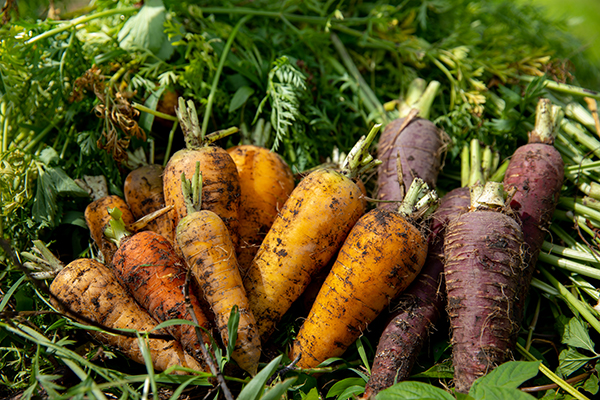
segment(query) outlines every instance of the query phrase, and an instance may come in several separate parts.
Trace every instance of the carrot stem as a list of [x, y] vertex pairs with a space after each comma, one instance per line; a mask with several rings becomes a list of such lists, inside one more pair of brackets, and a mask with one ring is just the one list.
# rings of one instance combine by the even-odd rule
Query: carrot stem
[[[589, 399], [551, 371], [551, 370], [542, 363], [539, 364], [539, 370], [551, 380], [574, 397], [580, 400], [589, 400]], [[539, 361], [528, 351], [520, 344], [518, 342], [516, 346], [519, 351], [524, 356], [532, 361]]]
[[368, 150], [380, 128], [382, 124], [374, 124], [366, 137], [362, 136], [348, 154], [341, 167], [341, 173], [349, 178], [353, 179], [379, 165], [381, 161], [373, 158], [368, 152]]
[[208, 123], [211, 113], [215, 95], [220, 77], [223, 68], [234, 39], [242, 25], [248, 21], [253, 15], [247, 14], [239, 20], [237, 24], [235, 25], [228, 38], [224, 48], [211, 86], [211, 90], [209, 94], [207, 104], [205, 110], [201, 131], [204, 135], [208, 128]]
[[182, 188], [182, 192], [188, 215], [201, 210], [202, 200], [202, 193], [203, 181], [202, 174], [200, 171], [200, 163], [196, 161], [195, 171], [191, 180], [186, 179], [185, 173], [181, 173]]

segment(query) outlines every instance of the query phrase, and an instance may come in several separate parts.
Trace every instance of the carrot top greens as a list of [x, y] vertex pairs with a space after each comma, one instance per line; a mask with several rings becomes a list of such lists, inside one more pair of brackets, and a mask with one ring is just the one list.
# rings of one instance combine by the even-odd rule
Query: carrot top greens
[[[534, 397], [591, 399], [598, 391], [597, 350], [594, 341], [600, 332], [598, 304], [600, 202], [600, 141], [595, 102], [600, 98], [600, 69], [581, 54], [582, 44], [566, 31], [566, 20], [549, 20], [539, 9], [505, 0], [430, 0], [337, 2], [295, 1], [206, 1], [146, 0], [96, 0], [80, 10], [48, 0], [41, 2], [5, 1], [0, 29], [0, 258], [2, 269], [0, 312], [0, 394], [70, 398], [79, 396], [148, 398], [150, 391], [157, 398], [161, 384], [175, 397], [210, 383], [204, 377], [177, 379], [136, 366], [124, 369], [123, 356], [108, 349], [78, 347], [81, 327], [49, 312], [49, 299], [24, 276], [19, 257], [44, 242], [66, 264], [75, 258], [96, 256], [82, 212], [90, 200], [80, 185], [88, 176], [106, 176], [110, 194], [120, 196], [127, 171], [148, 160], [164, 165], [177, 149], [206, 144], [207, 139], [223, 147], [247, 141], [253, 131], [263, 145], [278, 152], [298, 175], [316, 167], [339, 149], [350, 149], [367, 130], [366, 147], [352, 151], [342, 169], [350, 177], [362, 176], [369, 198], [375, 194], [372, 151], [376, 130], [399, 115], [398, 104], [422, 90], [434, 123], [448, 134], [451, 143], [436, 188], [440, 195], [470, 181], [461, 175], [460, 156], [481, 158], [485, 180], [501, 181], [506, 160], [534, 128], [537, 99], [548, 98], [565, 116], [551, 130], [565, 164], [565, 183], [534, 278], [515, 359], [521, 361], [486, 378], [469, 394], [476, 399], [499, 387], [527, 396], [515, 388], [526, 378], [536, 378], [526, 384]], [[373, 327], [342, 357], [345, 362], [317, 367], [318, 375], [294, 374], [291, 366], [269, 381], [277, 369], [290, 362], [284, 356], [266, 361], [254, 380], [231, 376], [228, 381], [241, 385], [240, 399], [285, 394], [298, 399], [334, 397], [344, 400], [362, 392], [377, 339]], [[388, 392], [401, 398], [418, 390], [433, 398], [448, 398], [451, 378], [447, 330], [440, 328], [421, 358], [411, 380]], [[289, 343], [299, 316], [292, 312], [283, 318], [280, 343]], [[411, 88], [415, 78], [437, 83], [430, 90]], [[168, 93], [187, 102], [168, 102]], [[230, 136], [205, 135], [226, 130]]]

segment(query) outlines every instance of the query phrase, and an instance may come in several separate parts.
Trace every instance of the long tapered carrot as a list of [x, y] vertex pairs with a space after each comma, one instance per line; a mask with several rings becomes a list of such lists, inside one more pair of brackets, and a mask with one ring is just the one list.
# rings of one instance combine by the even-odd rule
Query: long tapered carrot
[[309, 284], [312, 276], [325, 266], [338, 250], [352, 227], [365, 211], [365, 199], [360, 189], [353, 180], [362, 170], [374, 167], [379, 163], [368, 154], [367, 150], [380, 126], [375, 126], [367, 137], [363, 137], [348, 155], [341, 173], [327, 168], [315, 170], [303, 179], [293, 191], [266, 236], [254, 259], [244, 280], [251, 309], [256, 319], [259, 333], [263, 339], [268, 338], [283, 315]]
[[[261, 351], [260, 338], [256, 330], [256, 322], [250, 309], [237, 262], [235, 247], [225, 224], [217, 214], [208, 210], [201, 210], [201, 192], [192, 193], [192, 187], [182, 174], [183, 185], [182, 191], [188, 205], [188, 213], [178, 224], [176, 232], [177, 243], [189, 266], [193, 275], [203, 292], [215, 315], [215, 323], [226, 346], [230, 341], [228, 330], [229, 317], [234, 306], [238, 307], [239, 315], [238, 330], [232, 357], [240, 367], [252, 375], [256, 375]], [[197, 166], [193, 184], [194, 188], [201, 186], [199, 170]]]
[[417, 213], [425, 213], [430, 206], [429, 202], [436, 203], [437, 197], [420, 178], [416, 178], [407, 193], [405, 200], [398, 212], [381, 209], [375, 209], [362, 216], [350, 232], [339, 252], [338, 256], [293, 344], [292, 358], [301, 357], [296, 366], [303, 368], [313, 368], [328, 358], [341, 356], [350, 345], [362, 334], [367, 327], [389, 304], [400, 293], [415, 279], [425, 262], [428, 247], [427, 238], [422, 227], [412, 218], [415, 205], [419, 202]]
[[[72, 316], [69, 311], [74, 312], [110, 328], [125, 329], [131, 329], [143, 332], [151, 332], [159, 323], [154, 319], [142, 308], [137, 303], [119, 283], [111, 270], [100, 262], [90, 259], [76, 259], [61, 270], [57, 275], [50, 286], [50, 291], [63, 302], [68, 309], [62, 309], [66, 314]], [[147, 339], [146, 341], [155, 369], [162, 371], [174, 366], [182, 366], [200, 371], [204, 370], [191, 356], [187, 354], [177, 340]], [[144, 359], [137, 338], [111, 334], [98, 331], [90, 331], [91, 335], [101, 342], [118, 350], [134, 361], [144, 365]]]

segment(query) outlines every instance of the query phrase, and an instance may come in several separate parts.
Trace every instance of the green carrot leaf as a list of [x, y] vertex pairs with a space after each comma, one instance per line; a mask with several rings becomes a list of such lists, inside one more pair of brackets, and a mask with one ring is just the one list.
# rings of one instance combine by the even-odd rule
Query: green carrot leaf
[[451, 394], [437, 387], [420, 382], [412, 381], [403, 381], [379, 392], [376, 396], [376, 400], [454, 400], [454, 398]]
[[589, 335], [588, 331], [586, 327], [580, 319], [574, 317], [569, 320], [569, 323], [565, 326], [562, 339], [562, 343], [578, 348], [585, 349], [591, 352], [595, 353], [594, 344], [591, 339]]

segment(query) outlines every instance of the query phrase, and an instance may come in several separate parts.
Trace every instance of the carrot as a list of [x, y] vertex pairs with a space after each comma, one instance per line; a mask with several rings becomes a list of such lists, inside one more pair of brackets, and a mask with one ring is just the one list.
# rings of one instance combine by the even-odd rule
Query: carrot
[[435, 326], [445, 306], [445, 299], [443, 293], [443, 274], [444, 266], [443, 253], [444, 233], [446, 225], [453, 219], [468, 209], [470, 199], [468, 187], [459, 187], [449, 192], [442, 198], [439, 206], [432, 217], [431, 233], [429, 237], [429, 249], [424, 267], [417, 278], [406, 291], [401, 294], [401, 298], [395, 312], [390, 316], [378, 343], [369, 379], [366, 385], [363, 397], [367, 398], [392, 385], [396, 382], [408, 379], [415, 362], [421, 350], [431, 331], [435, 330]]
[[[128, 174], [124, 183], [124, 193], [125, 199], [134, 217], [138, 219], [161, 209], [166, 206], [163, 193], [163, 181], [162, 176], [164, 169], [161, 165], [155, 164], [148, 164], [135, 169]], [[158, 233], [173, 243], [173, 224], [168, 215], [163, 215], [147, 223], [146, 229]]]
[[294, 178], [290, 168], [278, 154], [263, 147], [252, 145], [241, 145], [226, 149], [236, 164], [240, 178], [241, 198], [239, 220], [240, 241], [238, 255], [239, 271], [244, 275], [269, 229], [295, 186]]
[[104, 236], [104, 232], [108, 226], [112, 218], [109, 213], [109, 209], [117, 208], [121, 210], [123, 220], [126, 225], [135, 223], [135, 219], [125, 200], [118, 196], [114, 195], [109, 195], [93, 201], [87, 206], [84, 212], [85, 219], [90, 231], [91, 237], [98, 247], [103, 257], [103, 261], [109, 265], [112, 260], [112, 258], [117, 248], [115, 244]]
[[366, 202], [360, 189], [353, 180], [361, 171], [376, 166], [378, 162], [366, 152], [380, 125], [376, 125], [366, 138], [362, 137], [349, 154], [341, 173], [329, 168], [321, 168], [312, 172], [301, 181], [293, 191], [266, 236], [250, 266], [244, 281], [251, 309], [256, 319], [259, 333], [264, 342], [270, 336], [279, 320], [306, 288], [312, 277], [330, 261], [337, 252], [352, 227], [365, 212]]
[[[377, 156], [382, 162], [378, 169], [377, 186], [377, 199], [386, 201], [378, 203], [377, 207], [395, 209], [396, 205], [387, 201], [402, 201], [404, 194], [404, 189], [409, 188], [413, 179], [418, 177], [424, 180], [431, 188], [435, 187], [448, 141], [447, 135], [430, 121], [426, 119], [432, 102], [439, 86], [438, 82], [432, 81], [425, 90], [423, 79], [417, 79], [410, 85], [406, 107], [400, 113], [401, 118], [395, 119], [386, 126], [379, 140]], [[399, 185], [397, 159], [400, 155], [403, 185]], [[415, 118], [417, 112], [424, 118]]]
[[[136, 302], [118, 282], [112, 271], [107, 267], [94, 259], [75, 259], [57, 274], [50, 287], [51, 293], [61, 300], [67, 308], [61, 310], [75, 320], [80, 315], [91, 320], [110, 328], [123, 329], [131, 329], [141, 332], [151, 332], [158, 323], [143, 309]], [[176, 340], [167, 340], [150, 338], [145, 339], [155, 370], [164, 371], [172, 367], [179, 366], [199, 371], [204, 370], [191, 356], [187, 354]], [[106, 345], [116, 349], [134, 361], [144, 364], [144, 360], [138, 339], [130, 337], [105, 333], [98, 331], [88, 332], [97, 340]], [[56, 307], [61, 308], [58, 302], [54, 301]]]
[[180, 97], [179, 106], [176, 110], [183, 130], [186, 142], [186, 148], [178, 151], [170, 158], [164, 171], [163, 180], [165, 203], [174, 207], [170, 214], [175, 229], [180, 220], [187, 215], [187, 208], [181, 189], [181, 175], [190, 176], [194, 174], [196, 163], [199, 162], [204, 182], [202, 207], [215, 213], [222, 219], [229, 231], [234, 245], [239, 244], [239, 210], [241, 190], [236, 166], [231, 157], [224, 149], [210, 145], [215, 141], [230, 134], [237, 132], [237, 128], [231, 128], [204, 136], [204, 132], [199, 132], [199, 124], [194, 105], [191, 101], [186, 102]]
[[[526, 253], [525, 269], [521, 289], [519, 293], [519, 305], [516, 310], [522, 312], [539, 253], [546, 233], [549, 227], [559, 198], [564, 176], [564, 164], [560, 154], [553, 145], [561, 115], [559, 107], [551, 105], [550, 101], [546, 99], [539, 99], [536, 114], [536, 124], [534, 130], [529, 133], [528, 143], [518, 148], [514, 153], [508, 165], [503, 182], [507, 192], [514, 193], [510, 199], [510, 207], [518, 214], [528, 249]], [[518, 320], [522, 319], [519, 314]]]
[[515, 310], [520, 282], [523, 272], [523, 233], [520, 226], [512, 216], [505, 213], [502, 183], [488, 182], [483, 191], [480, 185], [472, 185], [470, 210], [449, 223], [444, 241], [445, 273], [447, 298], [447, 310], [451, 325], [451, 342], [453, 350], [454, 382], [457, 392], [468, 392], [474, 381], [508, 359], [514, 346], [519, 325], [515, 318]]
[[426, 184], [417, 177], [408, 192], [405, 201], [400, 207], [397, 212], [383, 209], [374, 209], [362, 216], [352, 229], [340, 250], [339, 254], [293, 344], [292, 358], [301, 357], [297, 364], [298, 368], [312, 368], [317, 366], [328, 358], [341, 356], [350, 345], [360, 336], [367, 327], [390, 303], [392, 299], [405, 289], [417, 276], [424, 264], [428, 248], [427, 239], [420, 227], [413, 218], [413, 209], [417, 207], [416, 213], [428, 214], [426, 210], [437, 200], [435, 192], [430, 192]]
[[[256, 330], [256, 322], [249, 306], [235, 254], [235, 247], [225, 224], [217, 214], [209, 210], [201, 209], [201, 181], [198, 162], [192, 185], [182, 176], [182, 191], [188, 205], [187, 215], [179, 221], [176, 232], [177, 243], [188, 264], [193, 276], [201, 288], [215, 315], [215, 323], [225, 345], [235, 342], [232, 357], [240, 367], [252, 375], [256, 375], [261, 351], [261, 342]], [[236, 305], [240, 314], [238, 326], [237, 339], [228, 337], [228, 324], [231, 311]]]
[[[182, 319], [194, 321], [187, 308], [183, 289], [185, 284], [187, 268], [184, 260], [177, 254], [169, 241], [158, 233], [150, 231], [143, 231], [132, 235], [126, 230], [116, 210], [112, 214], [115, 219], [112, 224], [111, 236], [117, 240], [118, 248], [113, 257], [112, 266], [116, 276], [133, 297], [152, 317], [161, 322], [173, 319]], [[199, 340], [192, 325], [181, 324], [167, 327], [167, 331], [182, 344], [185, 350], [204, 365], [204, 361]], [[190, 291], [189, 300], [199, 325], [207, 331], [211, 331], [211, 323], [205, 315], [199, 302], [194, 293]], [[203, 337], [204, 341], [209, 343], [211, 338]]]

